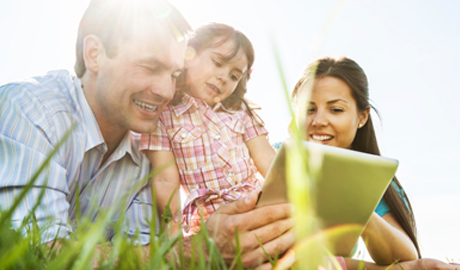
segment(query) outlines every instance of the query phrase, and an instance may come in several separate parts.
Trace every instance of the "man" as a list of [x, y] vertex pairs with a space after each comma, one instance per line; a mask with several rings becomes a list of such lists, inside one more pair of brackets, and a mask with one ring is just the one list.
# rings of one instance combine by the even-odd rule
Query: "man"
[[[0, 207], [7, 210], [39, 167], [57, 146], [67, 132], [75, 125], [74, 130], [52, 158], [14, 214], [13, 219], [19, 223], [29, 214], [43, 189], [45, 193], [33, 215], [43, 229], [42, 242], [47, 243], [71, 235], [77, 216], [86, 216], [95, 221], [99, 215], [97, 208], [107, 209], [126, 195], [128, 204], [113, 219], [124, 213], [123, 232], [129, 237], [134, 237], [137, 231], [141, 234], [137, 241], [140, 245], [148, 245], [150, 232], [148, 221], [151, 217], [152, 209], [151, 186], [144, 182], [150, 168], [147, 158], [138, 151], [138, 137], [132, 131], [139, 133], [149, 133], [155, 130], [160, 113], [173, 96], [175, 88], [175, 80], [183, 68], [187, 34], [190, 30], [190, 26], [178, 11], [169, 3], [158, 0], [92, 0], [80, 23], [77, 41], [76, 77], [65, 71], [53, 71], [44, 76], [0, 86]], [[253, 210], [257, 193], [247, 198], [225, 206], [210, 217], [206, 225], [226, 260], [230, 263], [235, 255], [234, 231], [238, 228], [245, 266], [254, 267], [266, 259], [255, 235], [265, 244], [266, 251], [271, 255], [283, 252], [294, 243], [289, 204]], [[191, 254], [191, 239], [184, 239], [184, 254]], [[114, 233], [109, 227], [107, 234], [108, 241], [113, 237]]]

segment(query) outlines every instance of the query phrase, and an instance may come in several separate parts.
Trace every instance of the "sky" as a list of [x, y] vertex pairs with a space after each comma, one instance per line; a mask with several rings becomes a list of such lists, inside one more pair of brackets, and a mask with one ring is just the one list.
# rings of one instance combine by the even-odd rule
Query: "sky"
[[[291, 91], [305, 66], [315, 58], [323, 56], [346, 56], [355, 60], [365, 71], [369, 79], [371, 103], [378, 109], [381, 118], [373, 114], [382, 155], [400, 160], [397, 175], [411, 201], [416, 218], [422, 255], [443, 260], [460, 261], [460, 172], [460, 121], [457, 116], [460, 94], [458, 81], [460, 69], [460, 2], [443, 0], [432, 1], [364, 0], [336, 1], [276, 0], [171, 0], [194, 27], [213, 21], [230, 24], [247, 35], [254, 45], [256, 56], [247, 96], [263, 108], [260, 113], [270, 134], [270, 143], [281, 141], [287, 137], [287, 127], [290, 117], [281, 79], [275, 60], [276, 51], [280, 58], [287, 89]], [[42, 74], [55, 69], [73, 69], [75, 58], [75, 41], [79, 21], [89, 0], [40, 0], [0, 0], [0, 84]]]

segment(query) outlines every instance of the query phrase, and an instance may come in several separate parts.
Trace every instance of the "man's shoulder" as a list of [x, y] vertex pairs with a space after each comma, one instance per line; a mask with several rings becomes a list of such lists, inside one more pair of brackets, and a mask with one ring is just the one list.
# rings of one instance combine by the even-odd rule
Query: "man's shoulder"
[[66, 70], [50, 71], [46, 75], [29, 78], [19, 81], [13, 82], [0, 86], [0, 102], [7, 102], [10, 104], [15, 104], [19, 110], [27, 111], [34, 110], [36, 114], [39, 112], [47, 114], [52, 114], [58, 111], [71, 111], [75, 110], [75, 99], [73, 98], [75, 94], [75, 89], [72, 75]]
[[58, 71], [52, 71], [43, 76], [39, 76], [10, 83], [0, 86], [0, 120], [4, 125], [1, 130], [10, 133], [14, 131], [19, 126], [24, 129], [31, 128], [35, 128], [41, 130], [48, 138], [49, 142], [56, 142], [65, 131], [76, 121], [78, 106], [75, 95], [75, 88], [71, 74], [67, 71], [62, 70]]

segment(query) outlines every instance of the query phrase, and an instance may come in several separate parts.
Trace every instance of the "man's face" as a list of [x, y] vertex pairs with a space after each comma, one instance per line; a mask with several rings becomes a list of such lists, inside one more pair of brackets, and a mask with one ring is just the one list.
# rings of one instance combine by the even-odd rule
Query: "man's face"
[[141, 133], [151, 133], [156, 127], [161, 112], [174, 95], [176, 79], [182, 71], [184, 63], [185, 41], [179, 42], [166, 29], [163, 33], [152, 35], [142, 35], [142, 38], [138, 37], [122, 43], [117, 54], [110, 59], [103, 53], [100, 57], [100, 64], [96, 80], [96, 95], [91, 105], [101, 129], [117, 131], [128, 129]]

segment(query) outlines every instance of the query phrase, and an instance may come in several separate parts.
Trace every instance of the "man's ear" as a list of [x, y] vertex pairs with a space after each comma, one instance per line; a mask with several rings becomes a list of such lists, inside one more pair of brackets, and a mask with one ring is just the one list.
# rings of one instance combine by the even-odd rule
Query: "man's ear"
[[93, 35], [89, 35], [84, 38], [83, 47], [84, 45], [83, 52], [86, 69], [92, 72], [97, 73], [98, 73], [101, 59], [101, 56], [105, 55], [105, 52], [104, 47], [101, 41], [97, 36]]

